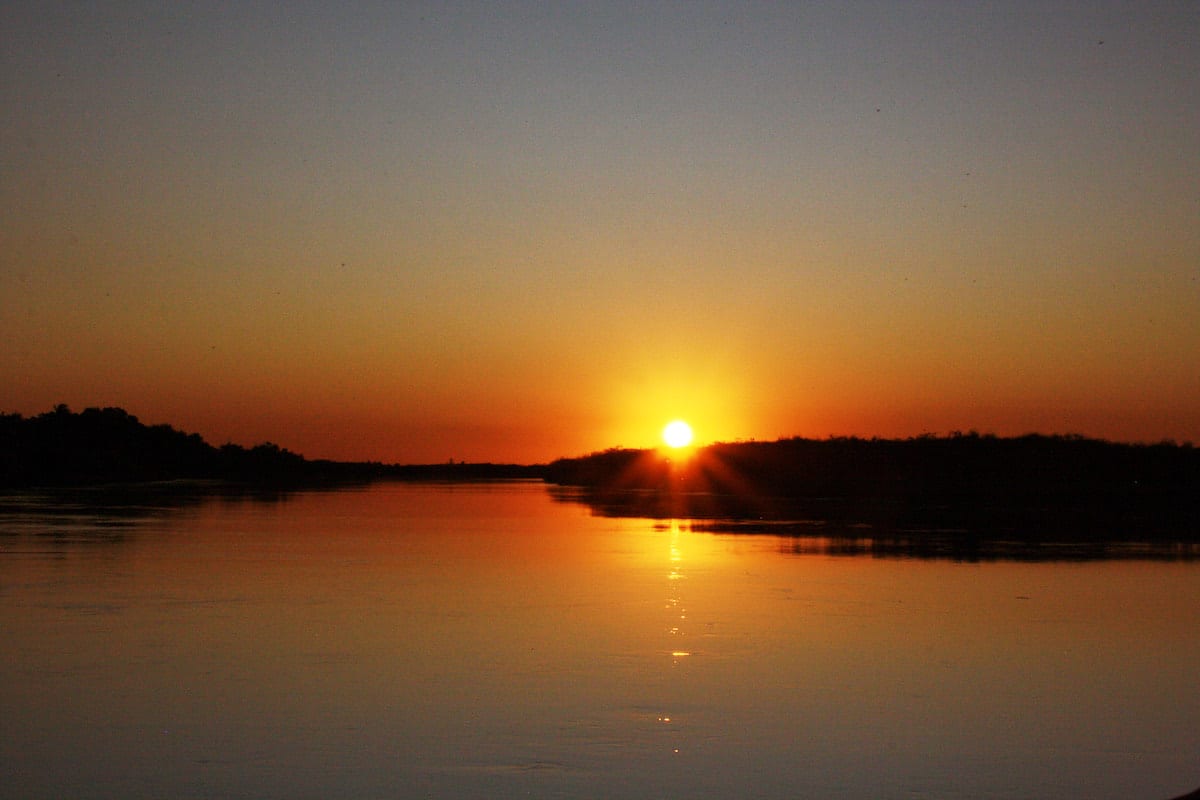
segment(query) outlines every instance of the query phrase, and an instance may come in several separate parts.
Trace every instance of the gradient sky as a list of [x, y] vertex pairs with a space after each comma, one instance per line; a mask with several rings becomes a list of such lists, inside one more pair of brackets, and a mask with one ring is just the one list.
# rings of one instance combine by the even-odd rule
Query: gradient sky
[[900, 436], [953, 431], [1075, 433], [1132, 441], [1200, 440], [1200, 2], [682, 3], [8, 3], [0, 10], [0, 411], [38, 414], [54, 406], [121, 406], [148, 423], [168, 423], [217, 443], [274, 441], [306, 456], [410, 462], [455, 459], [533, 462], [615, 446], [651, 446], [670, 417], [690, 419], [700, 441], [850, 434]]

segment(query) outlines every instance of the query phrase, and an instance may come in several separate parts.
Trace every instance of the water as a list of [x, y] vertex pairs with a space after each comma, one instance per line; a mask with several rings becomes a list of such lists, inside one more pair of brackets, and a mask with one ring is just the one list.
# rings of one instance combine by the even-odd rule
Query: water
[[694, 532], [686, 522], [594, 517], [584, 505], [557, 501], [537, 482], [493, 485], [376, 485], [363, 489], [258, 497], [131, 497], [122, 508], [98, 507], [91, 496], [7, 498], [0, 509], [0, 798], [505, 798], [1141, 798], [1162, 800], [1200, 786], [1200, 697], [1194, 672], [1200, 656], [1200, 562], [1155, 560], [980, 563], [804, 553], [788, 538]]

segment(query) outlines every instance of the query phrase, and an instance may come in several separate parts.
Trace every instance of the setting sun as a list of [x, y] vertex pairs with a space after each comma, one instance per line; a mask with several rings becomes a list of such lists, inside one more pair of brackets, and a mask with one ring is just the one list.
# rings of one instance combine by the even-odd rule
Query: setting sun
[[693, 438], [693, 432], [691, 427], [687, 422], [680, 420], [674, 420], [666, 425], [662, 432], [663, 441], [669, 446], [673, 448], [680, 448], [685, 447], [691, 443]]

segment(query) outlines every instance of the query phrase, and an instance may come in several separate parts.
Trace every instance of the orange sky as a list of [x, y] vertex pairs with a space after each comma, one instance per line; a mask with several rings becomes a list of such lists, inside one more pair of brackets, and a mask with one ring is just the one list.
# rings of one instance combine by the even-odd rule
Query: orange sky
[[689, 418], [702, 441], [839, 434], [898, 436], [971, 429], [1002, 434], [1073, 432], [1124, 440], [1200, 440], [1200, 6], [1193, 3], [1101, 4], [597, 4], [488, 6], [447, 4], [239, 4], [227, 9], [133, 4], [98, 8], [15, 2], [0, 8], [0, 377], [0, 411], [37, 414], [54, 406], [121, 406], [148, 423], [166, 422], [216, 443], [273, 441], [307, 456], [409, 462], [455, 459], [533, 462], [615, 446], [651, 446], [668, 418]]

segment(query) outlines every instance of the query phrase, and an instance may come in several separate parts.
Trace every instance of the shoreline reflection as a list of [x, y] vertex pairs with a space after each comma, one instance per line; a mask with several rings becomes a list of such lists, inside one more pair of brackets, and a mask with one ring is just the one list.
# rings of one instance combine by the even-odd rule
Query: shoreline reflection
[[780, 552], [798, 555], [928, 559], [963, 561], [1073, 561], [1118, 560], [1183, 561], [1200, 560], [1200, 531], [1180, 531], [1160, 528], [1143, 520], [1102, 519], [1085, 509], [941, 508], [918, 509], [857, 503], [834, 498], [745, 498], [719, 494], [628, 490], [617, 491], [549, 485], [548, 494], [557, 503], [582, 505], [597, 517], [669, 520], [673, 529], [684, 519], [691, 531], [727, 535], [768, 535], [781, 539]]
[[215, 502], [225, 506], [246, 503], [270, 506], [284, 503], [296, 496], [297, 490], [267, 488], [200, 480], [182, 480], [97, 486], [33, 488], [0, 493], [0, 541], [27, 537], [42, 544], [50, 543], [59, 548], [75, 546], [123, 545], [137, 532], [153, 525], [162, 526], [197, 513], [206, 505]]

